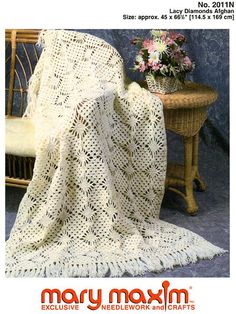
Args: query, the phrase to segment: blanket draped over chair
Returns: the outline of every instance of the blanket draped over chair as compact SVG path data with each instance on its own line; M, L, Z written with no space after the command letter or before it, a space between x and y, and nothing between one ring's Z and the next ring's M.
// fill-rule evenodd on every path
M149 271L159 271L178 265L184 265L202 258L210 258L224 251L190 231L159 219L160 206L163 197L166 168L166 153L167 149L162 104L158 98L135 83L125 86L122 58L114 48L104 41L91 35L77 32L60 30L42 31L39 39L43 49L41 56L30 82L27 110L23 119L32 119L35 126L36 158L33 178L21 202L16 220L6 245L6 275L12 277L101 277L105 276L118 277L126 273L136 276Z

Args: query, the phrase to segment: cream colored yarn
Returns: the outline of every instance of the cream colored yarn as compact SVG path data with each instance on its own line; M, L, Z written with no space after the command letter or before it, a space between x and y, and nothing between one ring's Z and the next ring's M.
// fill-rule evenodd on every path
M124 85L123 62L117 51L104 41L91 35L69 31L48 31L42 32L40 40L44 48L30 83L29 100L26 116L31 117L35 125L36 135L36 161L33 178L20 205L18 214L9 239L6 244L6 275L12 277L72 277L81 276L98 277L109 276L118 277L128 272L133 275L140 275L147 271L159 271L178 265L184 265L200 258L211 258L216 254L221 254L223 250L211 244L192 232L160 220L159 213L164 190L166 166L166 140L162 104L159 99L133 82L127 89Z

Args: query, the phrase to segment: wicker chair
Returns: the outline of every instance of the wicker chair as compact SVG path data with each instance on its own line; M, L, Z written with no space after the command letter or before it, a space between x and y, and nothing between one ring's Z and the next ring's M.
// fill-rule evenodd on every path
M25 119L21 119L25 109L26 105L28 81L32 74L35 66L39 58L40 51L36 48L35 44L37 41L40 30L7 29L5 33L5 38L6 46L5 50L6 70L6 99L5 103L6 109L6 135L6 174L5 181L7 186L27 187L32 177L35 158L34 139L34 130L30 120Z

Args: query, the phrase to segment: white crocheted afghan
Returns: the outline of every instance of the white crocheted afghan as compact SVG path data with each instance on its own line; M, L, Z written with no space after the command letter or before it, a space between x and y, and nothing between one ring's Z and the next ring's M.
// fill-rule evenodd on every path
M163 197L166 166L166 138L161 100L133 82L127 89L124 83L122 59L116 50L104 41L91 35L64 30L54 31L49 30L41 32L40 41L44 48L30 83L28 104L26 116L34 121L36 133L36 160L33 178L20 205L16 220L9 239L6 244L6 275L10 277L99 277L107 276L116 277L129 273L135 276L150 271L160 271L174 266L196 262L198 258L211 258L216 254L220 254L225 251L213 245L194 233L159 219L160 206Z

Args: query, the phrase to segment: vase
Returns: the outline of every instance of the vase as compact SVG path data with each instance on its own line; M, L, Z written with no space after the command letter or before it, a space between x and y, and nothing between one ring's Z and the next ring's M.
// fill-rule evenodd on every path
M175 92L175 91L183 89L183 83L180 82L177 78L173 77L158 76L155 78L152 73L148 73L147 75L146 73L146 80L148 87L149 91L153 93L169 94Z

